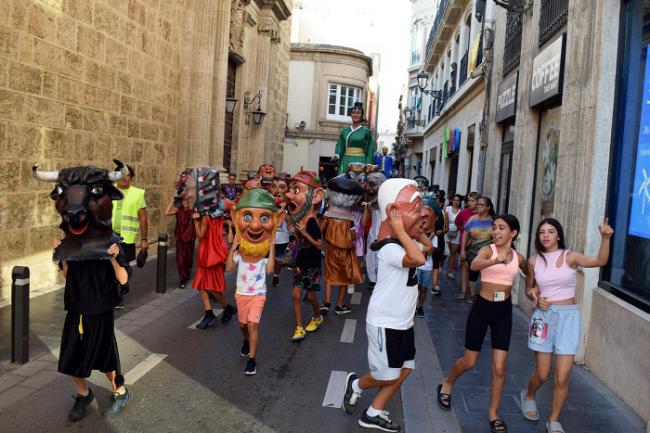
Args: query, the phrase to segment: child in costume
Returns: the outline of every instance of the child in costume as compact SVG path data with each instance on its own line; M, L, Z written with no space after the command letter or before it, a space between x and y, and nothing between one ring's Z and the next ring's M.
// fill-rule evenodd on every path
M262 189L252 189L243 194L235 210L231 212L236 229L236 233L226 266L227 271L233 270L237 266L237 282L235 298L237 306L240 326L244 339L240 353L248 359L244 374L249 375L256 374L257 363L256 358L259 336L259 324L267 295L266 274L273 272L275 261L275 233L277 221L278 209L271 194Z

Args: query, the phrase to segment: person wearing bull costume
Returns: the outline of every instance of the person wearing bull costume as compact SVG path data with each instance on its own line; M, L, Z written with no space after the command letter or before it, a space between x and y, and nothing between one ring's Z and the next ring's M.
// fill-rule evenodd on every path
M325 275L326 287L325 302L320 311L325 314L331 309L330 303L332 286L339 286L339 292L335 309L337 315L347 314L351 312L350 307L344 303L347 286L362 283L363 279L360 263L357 257L355 243L358 229L355 225L355 216L354 209L363 195L363 189L359 183L348 175L340 175L327 182L330 207L324 214L325 220L322 228L324 232L326 245L325 260Z
M322 236L321 229L315 216L315 208L319 206L324 196L324 192L317 174L312 171L300 171L290 179L288 191L286 195L287 207L290 219L296 233L297 241L299 245L296 263L293 275L292 299L296 323L296 327L291 340L295 342L305 339L306 332L315 332L323 322L319 302L315 293L320 290ZM307 300L311 305L313 313L312 318L305 329L303 325L301 302L301 295L303 289L307 291Z
M331 160L338 163L338 175L347 173L348 167L348 163L357 162L364 164L369 164L373 163L373 156L376 149L376 144L373 138L371 130L363 126L364 118L365 113L361 102L355 102L350 111L352 125L344 127L341 131L336 144L335 153Z
M195 326L199 329L206 329L215 325L216 321L210 298L210 294L219 302L224 309L220 322L225 323L231 320L233 314L237 312L236 308L229 304L223 293L225 289L224 268L228 255L228 250L223 238L223 220L230 207L230 202L221 198L219 183L219 173L217 169L203 167L193 169L191 174L184 183L184 196L188 197L190 206L196 210L192 216L199 245L197 268L192 284L193 288L199 291L202 306L204 310L204 318Z
M267 294L266 279L266 274L273 272L275 263L275 234L278 217L278 208L275 203L275 197L263 189L252 189L243 194L236 207L231 213L236 232L233 244L226 265L226 271L230 271L237 267L236 291L235 298L237 306L240 329L244 337L240 354L248 358L244 373L246 375L255 375L257 364L256 358L259 336L259 325Z
M130 267L123 248L118 243L120 238L111 231L112 200L120 200L124 196L114 185L125 173L103 169L92 166L81 166L63 169L57 172L41 172L36 164L31 171L37 180L55 182L56 186L50 195L62 220L60 227L65 234L63 241L55 240L53 259L59 262L65 278L64 301L66 316L63 327L58 366L58 371L72 377L77 393L74 404L68 414L68 419L73 422L81 420L85 415L86 408L93 402L94 395L86 380L94 369L105 373L112 387L111 403L101 414L108 416L117 414L125 407L131 397L124 385L114 328L114 307L119 303L130 274Z
M378 190L382 183L386 180L386 176L382 172L375 170L376 166L369 166L368 171L365 188L364 201L362 205L364 209L363 217L362 221L364 226L371 225L368 231L366 255L366 271L368 279L368 290L373 290L376 283L377 271L377 252L370 248L373 242L377 239L381 222L377 199Z

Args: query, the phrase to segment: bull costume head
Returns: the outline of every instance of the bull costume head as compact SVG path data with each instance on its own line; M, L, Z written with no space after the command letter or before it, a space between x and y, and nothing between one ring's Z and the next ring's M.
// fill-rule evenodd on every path
M61 223L58 227L65 232L64 238L59 246L55 249L53 259L58 260L72 261L102 259L108 259L112 256L106 251L110 245L119 242L119 237L112 232L112 200L123 200L123 194L112 184L127 173L126 165L116 160L119 169L110 171L90 165L65 168L59 171L40 171L36 163L32 168L32 175L38 180L57 183L49 196L55 201L56 210L61 216Z
M328 181L328 196L330 206L324 216L345 220L354 221L354 213L352 212L359 202L363 195L363 187L354 179L349 176L344 174L335 177Z
M320 179L315 172L303 170L299 172L290 179L289 185L289 189L286 195L286 199L289 216L293 224L299 223L305 221L315 214L315 207L321 203L324 197L324 191L321 184Z
M245 192L241 197L237 205L231 214L236 230L240 237L239 246L239 252L245 260L257 261L265 257L269 254L271 240L275 238L278 216L278 208L275 203L274 196L262 189L253 189Z
M220 193L219 170L208 167L201 167L182 172L177 185L177 196L189 199L189 207L194 209L201 215L209 215L213 217L225 216L229 209L229 202L223 199Z

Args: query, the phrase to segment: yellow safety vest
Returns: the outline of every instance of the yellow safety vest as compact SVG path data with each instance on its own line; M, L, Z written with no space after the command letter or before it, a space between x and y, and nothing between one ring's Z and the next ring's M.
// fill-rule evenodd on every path
M113 200L112 224L114 232L120 234L126 244L134 244L140 227L139 216L139 212L144 195L145 190L131 186L124 192L124 198L121 200Z

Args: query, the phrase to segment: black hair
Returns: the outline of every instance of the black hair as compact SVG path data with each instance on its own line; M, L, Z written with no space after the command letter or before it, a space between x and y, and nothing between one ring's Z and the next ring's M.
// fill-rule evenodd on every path
M486 196L479 196L479 199L478 197L477 201L481 199L485 200L487 204L488 210L489 215L494 219L496 214L493 204L490 198Z
M567 249L566 248L563 229L559 221L553 218L545 218L539 223L535 232L535 248L539 256L541 256L546 264L546 259L543 254L545 250L539 239L539 231L543 225L547 224L553 226L556 230L558 234L558 245L559 249L563 250Z
M231 172L231 173L228 174L228 177L235 177L235 178L237 177L236 174Z
M454 194L451 201L453 202L454 199L458 198L458 200L460 200L462 206L462 203L464 199L464 198L461 194L455 193L457 194Z
M363 121L365 118L365 111L361 102L355 102L349 111L349 114L351 117L352 111L358 110L361 111L361 120Z
M501 214L493 218L493 221L500 219L504 221L508 226L511 231L517 231L517 235L512 239L513 243L517 238L520 232L520 224L518 220L514 215L508 214ZM513 246L514 250L514 244Z

